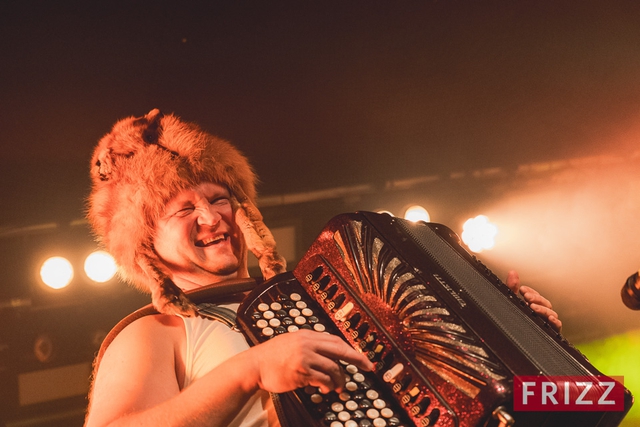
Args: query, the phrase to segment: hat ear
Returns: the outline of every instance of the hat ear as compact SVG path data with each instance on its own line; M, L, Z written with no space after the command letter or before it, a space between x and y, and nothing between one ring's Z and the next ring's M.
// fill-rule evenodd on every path
M161 120L164 116L159 109L153 109L145 116L136 120L133 124L138 124L140 121L143 128L142 133L141 131L143 141L149 144L157 144L160 136L161 128Z
M113 161L111 155L112 153L110 148L103 147L103 149L95 154L96 160L94 164L98 176L101 181L107 181L111 178Z

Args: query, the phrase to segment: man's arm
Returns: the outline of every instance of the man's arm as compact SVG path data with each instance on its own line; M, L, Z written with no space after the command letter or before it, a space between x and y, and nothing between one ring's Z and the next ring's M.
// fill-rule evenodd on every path
M335 360L345 360L365 370L371 370L371 362L338 337L311 331L300 331L283 335L238 354L224 362L184 390L180 391L176 369L176 344L183 333L180 319L167 316L147 316L132 323L117 336L103 357L96 379L87 427L164 425L169 426L227 426L252 395L260 388L273 392L289 391L307 385L318 386L324 391L343 388L345 376Z

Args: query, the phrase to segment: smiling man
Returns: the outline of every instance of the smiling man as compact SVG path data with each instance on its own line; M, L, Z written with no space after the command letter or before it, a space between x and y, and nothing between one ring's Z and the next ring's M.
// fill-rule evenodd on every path
M203 280L213 283L240 276L248 276L241 264L243 253L242 236L235 225L229 191L225 187L212 183L204 183L182 192L168 202L164 215L157 222L154 248L162 263L172 271L172 280L183 290L195 289L202 286Z
M337 336L306 330L285 334L251 348L237 330L223 322L202 317L183 291L221 283L228 279L248 278L247 255L249 250L256 255L265 279L285 270L284 260L277 254L275 242L255 205L255 176L246 159L230 144L204 132L196 126L154 110L144 117L123 119L98 143L91 164L92 190L89 200L88 218L98 238L117 261L126 280L152 295L153 304L160 314L142 317L128 324L109 345L97 366L86 422L89 427L120 426L281 426L269 393L280 393L307 386L319 387L321 392L343 389L346 376L336 361L343 360L363 370L372 370L372 363ZM530 306L559 326L559 322L548 301L532 290L521 287ZM233 314L239 301L230 299L222 308ZM513 275L508 283L516 292L520 281Z

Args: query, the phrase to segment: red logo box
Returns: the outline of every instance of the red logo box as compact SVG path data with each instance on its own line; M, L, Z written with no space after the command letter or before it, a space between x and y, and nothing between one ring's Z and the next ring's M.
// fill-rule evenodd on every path
M514 381L514 411L624 411L624 394L623 377L591 376L515 376Z

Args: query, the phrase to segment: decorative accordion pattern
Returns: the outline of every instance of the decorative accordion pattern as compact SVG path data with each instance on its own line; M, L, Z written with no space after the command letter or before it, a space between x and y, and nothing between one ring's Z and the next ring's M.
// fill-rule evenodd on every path
M422 248L423 240L428 242L431 237L416 239L404 221L377 214L365 213L343 215L333 218L292 272L275 278L253 291L240 307L237 320L251 343L259 343L280 334L306 328L338 335L367 355L376 367L372 373L360 373L352 366L344 366L348 381L345 393L321 395L314 387L296 391L295 396L304 407L315 425L328 427L407 426L467 426L498 425L492 415L497 408L511 407L512 376L543 373L552 375L590 372L561 347L570 347L561 336L544 330L544 323L539 319L532 321L526 307L484 266L458 248L453 249L447 237L437 237L436 250ZM495 300L503 298L509 307L505 315L510 323L522 323L536 332L523 331L531 342L510 344L508 336L520 334L493 322L492 317L499 318L504 313L491 313ZM441 233L453 235L445 226L429 225ZM534 421L529 424L525 420L518 425L557 425ZM541 348L540 357L526 347ZM473 283L467 288L457 286L461 281ZM490 288L486 296L482 292L482 285ZM508 356L496 355L497 350L505 352ZM507 338L493 337L507 334ZM549 355L549 349L558 353ZM491 293L502 287L498 294Z

